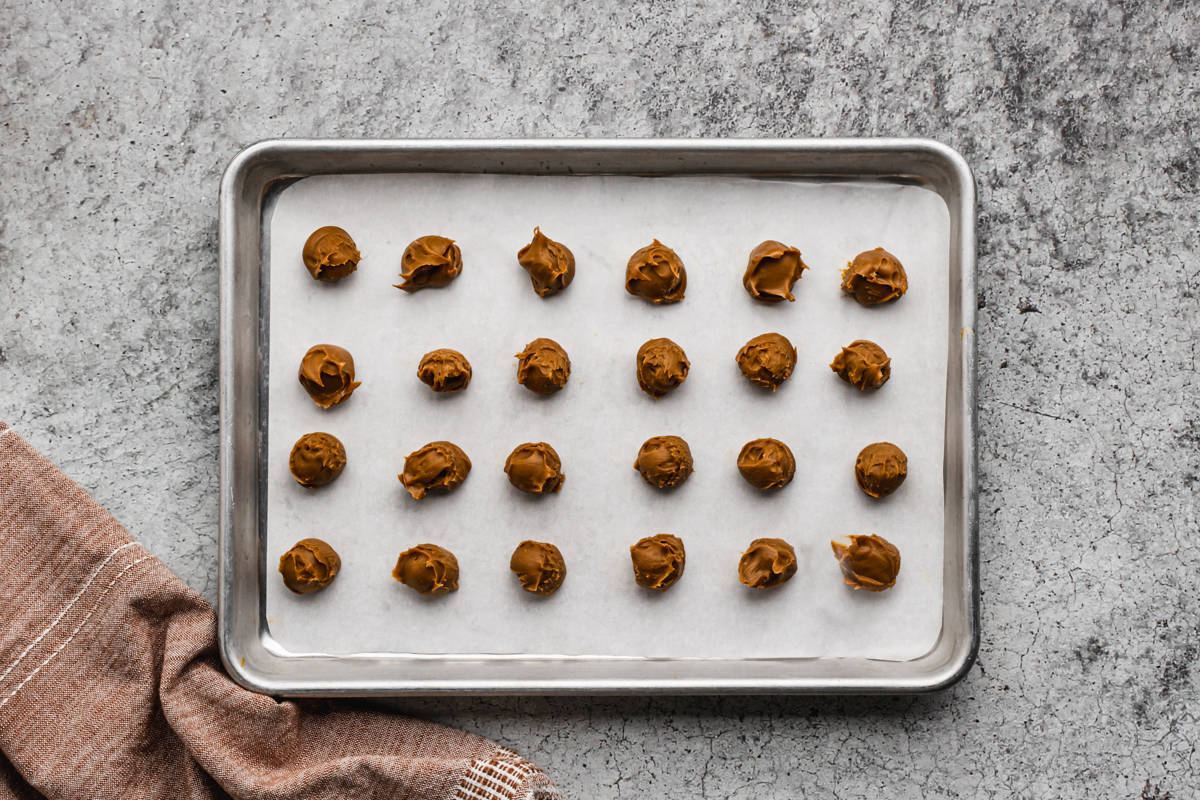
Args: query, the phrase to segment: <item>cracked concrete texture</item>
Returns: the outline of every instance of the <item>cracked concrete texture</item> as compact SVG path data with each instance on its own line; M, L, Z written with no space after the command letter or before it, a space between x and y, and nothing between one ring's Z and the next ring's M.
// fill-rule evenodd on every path
M980 194L978 287L980 529L983 612L980 662L959 686L934 696L901 698L508 699L404 702L402 708L494 737L547 767L571 797L877 797L1188 797L1200 792L1195 703L1200 624L1197 606L1200 385L1196 374L1199 304L1200 22L1187 3L849 3L813 8L770 0L751 2L286 2L264 13L243 4L16 2L0 18L0 414L95 496L155 553L211 599L215 593L217 345L216 200L220 170L241 147L277 136L930 136L960 149L976 171Z

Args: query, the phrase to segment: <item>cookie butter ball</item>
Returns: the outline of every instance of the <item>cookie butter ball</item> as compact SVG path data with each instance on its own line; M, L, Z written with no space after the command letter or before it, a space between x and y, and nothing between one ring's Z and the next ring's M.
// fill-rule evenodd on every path
M394 579L422 594L441 595L458 590L459 567L456 557L448 550L437 545L426 543L416 546L401 553L392 572Z
M311 489L327 485L335 480L341 473L347 462L346 452L341 441L331 434L320 432L312 432L304 435L297 440L291 451L289 459L289 469L292 475L300 485Z
M511 452L506 461L504 471L512 485L523 492L540 495L557 492L561 490L565 477L561 468L561 461L554 448L544 442L520 444Z
M554 544L527 540L521 542L512 554L510 561L510 569L518 578L523 589L528 592L543 596L552 595L560 588L565 578L566 572L565 562L559 549Z
M636 251L628 261L625 285L628 292L656 304L674 303L683 300L687 281L686 270L678 255L669 247L654 239L651 244Z
M318 344L309 349L302 359L298 374L299 382L317 405L323 408L329 408L345 401L361 383L354 380L355 374L354 362L350 352L338 346L329 344Z
M890 442L878 442L866 446L860 451L855 464L855 475L857 483L864 492L874 498L886 497L896 490L905 480L907 473L907 457L900 448Z
M795 302L791 289L802 276L802 271L808 268L801 258L800 250L773 240L767 240L755 247L750 254L747 267L743 277L743 285L752 298L765 302L776 303L785 300Z
M786 541L776 538L760 538L752 541L740 559L738 567L739 580L747 587L761 589L776 587L788 581L797 571L797 562L794 548Z
M325 226L314 231L305 242L302 253L303 262L313 278L319 281L334 282L346 277L356 270L358 264L362 257L350 235L340 227L332 226Z
M518 252L518 262L528 273L535 292L541 297L546 297L562 291L572 282L575 274L575 260L572 252L564 245L548 238L535 226L533 240Z
M737 354L736 361L743 375L754 385L774 391L792 375L797 361L797 352L788 339L780 333L765 333L749 340Z
M466 478L472 465L465 452L455 444L447 441L433 441L406 456L403 473L397 477L413 499L421 499L431 493L447 493L461 485Z
M904 268L896 257L881 247L858 254L842 273L842 291L852 295L861 305L873 305L885 303L897 299L907 291L908 283Z
M526 345L523 351L514 356L518 359L517 382L538 395L549 395L559 391L567 384L571 370L571 364L566 352L556 341L548 338L537 338Z
M900 554L895 546L879 535L850 535L851 544L847 545L831 540L832 550L839 563L846 584L855 589L864 589L875 592L883 591L894 587L900 567Z
M640 540L630 548L635 580L639 586L660 591L665 591L675 584L682 575L685 564L685 551L682 541L675 535L660 533Z
M307 538L298 542L280 558L279 570L285 586L296 594L310 594L320 591L332 583L340 569L341 563L340 557L328 543L316 538Z
M829 367L844 380L862 391L878 389L890 378L891 370L890 359L879 345L867 340L857 340L842 348Z
M739 453L737 465L742 477L751 485L762 490L776 490L782 488L792 481L795 471L795 461L792 453L786 444L773 438L763 438L747 442Z
M679 345L667 338L657 338L646 341L639 349L636 358L636 372L638 383L642 390L656 399L675 389L686 380L690 365L685 353Z
M439 288L444 287L454 280L462 271L463 263L460 249L450 238L434 235L421 236L409 244L402 257L401 283L394 286L410 293L426 288Z
M683 484L693 471L693 458L687 442L679 436L654 436L644 442L639 451L634 466L640 473L647 483L658 488L670 488Z
M426 353L419 362L417 373L420 380L431 388L434 392L443 393L457 392L467 388L472 376L471 365L463 354L453 349L443 348Z

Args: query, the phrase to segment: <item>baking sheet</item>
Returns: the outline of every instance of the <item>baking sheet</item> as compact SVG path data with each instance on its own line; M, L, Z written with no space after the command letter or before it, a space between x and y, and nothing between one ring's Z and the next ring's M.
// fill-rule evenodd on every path
M270 571L266 585L266 619L275 642L290 652L705 658L860 657L903 661L930 651L941 629L944 510L942 471L947 347L949 216L937 194L915 186L712 177L664 178L393 174L307 177L281 191L269 223L269 353L267 529L268 570L298 538L320 536L340 551L344 568L332 587L314 596L296 597ZM895 590L876 595L843 587L829 538L876 531L899 546L904 564ZM768 307L751 301L740 285L748 251L766 237L798 246L811 268L796 287L797 302ZM624 266L629 254L655 237L677 250L688 269L687 299L681 304L655 308L623 291ZM891 307L864 309L839 292L838 270L857 252L880 244L898 256L909 271L910 292ZM406 454L435 438L455 441L475 465L466 483L451 495L413 502L396 479ZM309 346L325 341L351 350L362 385L348 402L327 412L314 406L295 379L299 360ZM464 274L449 287L407 295L393 288L406 243L427 232L452 236L463 250ZM438 599L419 596L389 576L398 552L419 542L436 542L456 552L462 572L459 591ZM537 226L574 250L577 278L565 294L543 300L534 294L514 255ZM741 378L733 358L745 340L767 331L781 331L799 348L796 373L776 394L760 391ZM634 586L627 547L639 538L663 530L683 537L688 555L685 576L665 595ZM366 257L355 275L333 287L312 282L299 257L309 232L328 223L347 228ZM316 429L336 434L347 446L349 465L335 484L311 493L287 474L287 454L299 435ZM512 446L538 440L550 441L562 458L567 482L559 495L532 499L510 487L501 469ZM663 493L646 486L631 463L647 437L670 432L689 441L698 470L677 491ZM686 384L657 403L639 390L632 369L639 344L660 335L679 342L693 364ZM736 580L737 557L756 536L782 536L798 548L799 573L774 591L749 591ZM572 358L572 380L558 395L540 399L515 383L515 353L538 335L559 340ZM552 541L564 552L569 576L556 596L541 599L523 592L507 567L510 552L524 537ZM798 460L795 482L767 496L744 484L735 466L743 442L764 435L788 442ZM873 502L856 487L851 469L859 448L878 439L893 441L909 454L909 478L896 495ZM893 359L893 378L877 393L861 394L836 378L827 365L840 346L860 337L878 341ZM461 350L475 372L467 392L437 397L415 378L420 355L439 346Z

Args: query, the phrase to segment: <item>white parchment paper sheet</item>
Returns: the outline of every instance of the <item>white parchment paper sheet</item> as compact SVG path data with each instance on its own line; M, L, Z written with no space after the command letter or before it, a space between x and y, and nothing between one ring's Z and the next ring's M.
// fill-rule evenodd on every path
M284 649L306 653L539 654L680 657L859 657L908 660L931 650L940 631L942 610L944 401L947 352L949 216L941 198L923 188L875 183L832 183L716 177L644 178L409 174L307 177L282 191L269 224L270 389L266 608L271 633ZM828 542L832 537L876 531L898 545L903 561L896 589L877 595L845 587ZM748 252L768 237L796 245L811 268L794 289L798 301L769 307L752 301L740 285ZM431 440L456 441L474 462L469 479L453 494L413 502L397 481L405 455ZM839 291L839 271L857 252L882 245L903 261L912 287L903 300L885 307L864 309ZM628 255L656 237L677 251L688 269L686 300L657 308L623 291ZM362 385L347 403L328 411L315 407L296 380L300 358L311 345L328 341L351 350ZM431 232L455 238L463 250L464 272L449 288L407 294L395 289L402 250L414 238ZM422 541L441 544L458 555L462 589L443 598L422 598L389 575L399 552ZM300 598L285 590L273 566L294 541L311 536L327 539L341 554L344 567L331 588ZM733 359L745 340L767 331L781 331L799 350L794 377L775 394L758 390L742 378ZM578 274L565 294L538 299L515 257L536 226L574 251ZM313 229L330 223L348 229L365 257L357 273L332 287L314 282L301 263L302 244ZM560 495L528 498L511 487L501 469L511 448L524 441L548 441L562 457L566 481ZM628 547L654 532L675 532L687 545L686 572L665 595L633 584ZM643 341L664 335L681 344L693 364L685 385L657 402L639 391L634 375L634 355ZM641 442L658 434L681 434L693 449L696 471L678 491L656 492L631 467ZM305 491L287 473L288 454L297 437L326 430L345 442L349 464L334 485ZM554 338L567 349L574 367L566 390L548 398L536 397L515 382L515 354L538 335ZM752 592L737 581L739 554L757 536L784 537L798 549L799 573L781 589ZM795 481L779 493L762 494L740 479L735 458L746 440L769 436L786 441L798 459ZM527 595L507 568L512 549L525 537L555 542L569 565L565 586L551 599ZM860 447L881 439L899 444L909 457L909 478L896 494L882 502L869 500L855 485L852 466ZM837 378L827 366L841 346L861 337L879 342L894 360L892 379L879 392L862 394ZM468 391L438 397L415 377L420 356L440 346L463 351L475 370Z

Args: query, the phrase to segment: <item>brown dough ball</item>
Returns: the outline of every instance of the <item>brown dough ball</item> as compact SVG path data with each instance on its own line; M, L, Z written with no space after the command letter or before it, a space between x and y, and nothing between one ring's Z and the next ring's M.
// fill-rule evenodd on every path
M738 353L736 360L743 375L754 385L774 391L792 375L797 361L797 352L788 339L780 333L765 333L749 340Z
M905 270L897 258L881 247L858 254L842 273L842 291L853 295L857 302L865 306L881 304L897 299L907 291L908 285Z
M538 395L549 395L559 391L565 386L570 376L571 364L566 352L556 341L548 338L537 338L526 345L523 351L513 356L518 359L517 382Z
M628 292L656 304L674 303L683 300L687 281L686 270L678 255L669 247L654 239L652 243L636 251L628 261L625 286Z
M298 542L280 558L279 570L285 586L296 594L310 594L320 591L332 583L340 569L341 563L340 557L328 543L316 538L307 538Z
M639 586L664 592L677 582L684 570L686 555L682 541L675 535L660 533L640 540L630 548L635 580Z
M794 285L802 276L802 271L808 268L801 258L800 250L773 240L767 240L760 244L751 252L743 279L743 286L753 299L775 304L783 300L792 301L796 300L791 291Z
M787 582L797 571L797 562L794 548L786 541L776 538L759 538L752 541L749 547L740 558L738 569L739 580L748 587L759 589L772 588Z
M512 554L510 561L510 569L518 578L524 591L543 596L552 595L560 588L565 578L566 572L565 562L559 549L553 544L528 540L521 542Z
M842 348L829 367L844 380L862 391L878 389L891 377L891 360L880 346L868 340L857 340Z
M414 499L421 499L430 493L448 493L464 482L472 466L470 460L462 449L449 441L434 441L409 454L405 459L404 472L397 477L404 487Z
M690 364L683 349L669 338L657 338L646 341L638 350L636 360L636 374L639 385L643 391L657 399L681 385L686 379L690 368Z
M426 543L416 546L401 553L392 572L394 579L422 594L442 595L458 589L459 567L457 560L453 553L437 545Z
M297 440L291 451L289 459L289 469L292 475L299 484L310 489L324 486L334 481L341 473L347 462L346 452L341 441L331 434L320 432L312 432L304 435Z
M453 349L442 348L426 353L420 360L417 373L420 380L431 388L434 392L443 393L457 392L467 388L472 376L471 365L463 354Z
M750 484L761 490L774 490L781 489L792 481L795 471L795 459L787 444L772 438L761 438L746 443L740 452L737 461L739 471L744 479Z
M857 483L866 494L875 498L886 497L895 491L905 480L907 473L907 457L900 448L890 442L880 442L867 445L861 450L855 463L855 475Z
M648 484L660 489L676 487L686 481L693 471L693 458L687 442L680 437L670 435L652 437L644 442L640 449L634 465Z
M298 374L299 382L318 406L328 408L345 401L361 383L354 380L355 372L353 357L346 349L330 344L319 344L310 348L303 357Z
M313 278L319 281L334 282L346 277L355 271L362 257L350 235L340 227L332 226L324 226L314 231L305 242L302 253L303 262Z
M463 263L460 249L452 239L436 235L421 236L409 244L402 257L401 283L394 286L410 293L426 288L439 288L444 287L454 280L462 271Z
M561 461L554 448L544 442L519 444L507 458L504 469L510 483L516 488L526 493L542 495L561 491L565 476L561 469Z
M847 545L831 540L832 549L842 571L845 584L855 589L864 589L875 592L883 591L894 587L900 567L901 560L898 548L878 535L850 535L851 544Z
M546 297L562 291L572 282L575 274L575 260L572 252L564 245L548 238L536 226L532 241L518 252L518 262L528 273L535 292L541 297Z

